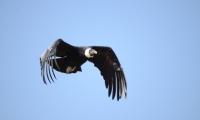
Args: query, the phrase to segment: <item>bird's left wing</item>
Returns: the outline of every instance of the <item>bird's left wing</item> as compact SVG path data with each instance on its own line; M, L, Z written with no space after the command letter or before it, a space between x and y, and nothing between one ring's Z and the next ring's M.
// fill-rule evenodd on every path
M45 73L46 71L46 76L49 82L51 83L50 79L50 77L53 82L54 82L53 78L51 74L52 72L56 80L56 77L53 69L54 67L53 65L57 65L55 67L56 68L59 70L60 70L60 68L57 62L56 57L64 57L68 55L70 51L68 50L72 50L74 47L68 44L61 39L59 39L57 40L42 54L40 58L41 74L43 78L44 83L47 84L45 78Z
M125 77L124 72L117 57L112 49L109 47L92 46L91 48L97 51L97 54L92 58L88 58L89 61L94 63L94 66L98 68L101 72L101 74L103 77L105 81L106 88L108 88L108 96L110 96L112 91L112 99L114 99L116 92L117 89L117 100L119 100L120 99L122 95L122 91L124 91L125 98L127 95L127 86Z

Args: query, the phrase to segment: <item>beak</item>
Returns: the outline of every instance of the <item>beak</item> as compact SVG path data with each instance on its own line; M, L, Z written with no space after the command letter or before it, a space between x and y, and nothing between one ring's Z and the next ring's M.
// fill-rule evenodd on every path
M93 50L95 49L90 49L90 51L89 51L91 55L97 54L97 51Z
M97 51L94 50L94 54L97 54Z

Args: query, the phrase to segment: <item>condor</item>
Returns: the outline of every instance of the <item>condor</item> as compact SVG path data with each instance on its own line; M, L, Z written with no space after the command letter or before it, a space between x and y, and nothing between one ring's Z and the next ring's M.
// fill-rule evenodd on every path
M98 68L100 71L102 76L105 81L105 85L108 90L108 94L109 98L112 92L112 99L116 98L115 97L115 94L117 94L117 100L118 100L122 97L122 93L124 93L125 99L127 95L127 85L126 80L123 69L122 68L118 59L114 52L110 47L98 46L83 46L79 47L77 46L73 46L65 42L61 39L57 39L41 56L40 59L41 71L41 75L43 78L44 83L47 84L45 78L47 78L49 82L54 81L53 76L56 80L56 77L53 69L58 70L56 71L69 74L71 73L75 73L78 71L82 72L81 65L83 64L87 61L94 63L94 66Z

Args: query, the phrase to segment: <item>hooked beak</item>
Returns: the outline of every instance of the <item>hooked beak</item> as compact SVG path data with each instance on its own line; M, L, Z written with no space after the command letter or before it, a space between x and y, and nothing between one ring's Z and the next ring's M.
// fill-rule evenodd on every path
M95 49L90 49L89 52L92 57L94 55L97 54L97 51L93 50Z

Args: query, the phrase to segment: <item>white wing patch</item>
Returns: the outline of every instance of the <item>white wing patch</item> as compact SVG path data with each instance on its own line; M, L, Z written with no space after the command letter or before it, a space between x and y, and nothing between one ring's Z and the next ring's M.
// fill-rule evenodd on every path
M46 84L45 76L45 72L46 70L46 75L50 83L51 83L49 77L49 75L53 82L53 78L52 78L50 70L51 70L55 78L56 78L56 77L53 70L53 61L54 61L58 69L60 70L60 69L55 58L56 58L56 53L57 45L61 42L60 38L59 40L57 40L43 53L40 58L41 72L41 74L43 78L44 83ZM51 68L50 66L51 64Z

